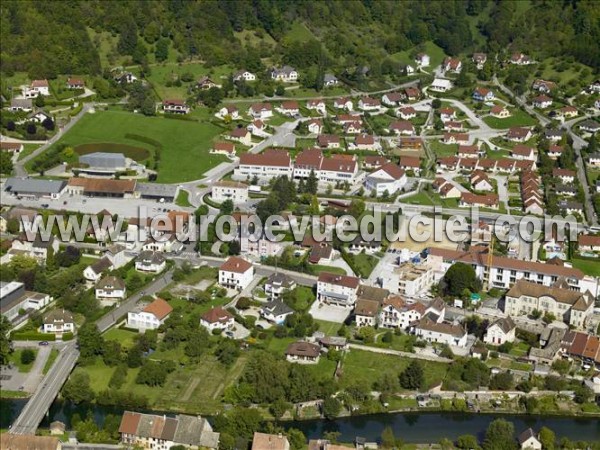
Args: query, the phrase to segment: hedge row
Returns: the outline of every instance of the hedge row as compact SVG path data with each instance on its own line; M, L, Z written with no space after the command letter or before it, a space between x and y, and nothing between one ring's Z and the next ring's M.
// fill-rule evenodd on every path
M11 338L14 340L22 340L45 341L55 341L57 337L53 334L49 333L42 333L34 331L16 331L11 334ZM72 332L71 337L72 339Z

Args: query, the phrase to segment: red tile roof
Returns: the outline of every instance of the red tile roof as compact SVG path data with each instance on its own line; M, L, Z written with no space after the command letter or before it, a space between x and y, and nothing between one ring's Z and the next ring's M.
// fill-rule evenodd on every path
M244 273L253 267L251 263L242 258L236 256L232 256L224 262L220 267L219 270L229 272L240 273Z
M157 298L151 303L145 307L143 311L149 313L153 314L157 319L162 320L171 313L173 309L168 302L160 298Z

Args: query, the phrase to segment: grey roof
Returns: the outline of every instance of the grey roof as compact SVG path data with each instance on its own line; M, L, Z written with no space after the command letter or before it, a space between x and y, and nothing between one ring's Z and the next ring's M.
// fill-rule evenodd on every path
M324 82L326 83L330 82L334 82L338 80L337 79L333 74L327 73L324 76Z
M51 311L44 316L43 320L45 324L52 324L56 322L73 323L73 316L70 312L63 309L57 309Z
M178 189L177 185L164 184L150 183L137 183L136 187L136 191L143 195L157 196L170 197L175 197Z
M585 128L597 130L600 129L600 123L594 121L594 120L589 119L579 123L579 127L581 128L583 127Z
M537 438L532 428L529 428L519 434L518 439L520 445L521 443L521 445L526 442L529 438L533 437L537 439Z
M126 160L125 156L121 153L95 152L79 156L79 162L82 163L87 164L91 167L96 168L103 168L112 169L121 168L126 166Z
M97 274L99 274L109 269L112 265L111 261L106 257L102 257L102 258L90 265L93 271Z
M206 419L199 417L184 415L177 415L178 425L174 437L173 442L180 443L186 445L192 445L200 447L217 448L219 440L219 433L213 432L212 428Z
M21 193L28 194L57 194L62 192L67 185L67 181L48 180L29 178L9 178L5 184L5 191L17 194Z
M142 251L136 259L137 263L138 262L145 264L145 265L150 264L162 264L165 260L164 256L160 253L151 251Z
M125 282L121 278L113 276L108 276L103 278L97 283L96 288L100 289L109 290L120 290L125 289Z
M280 272L276 272L271 275L267 280L266 284L271 285L275 284L280 285L285 288L291 288L295 284L294 280L290 277Z
M508 317L499 319L494 322L493 325L498 325L500 328L505 334L509 332L515 328L516 326L514 322L510 316Z
M15 98L11 100L11 107L18 107L22 108L31 109L33 105L32 100L33 99L17 99Z
M276 300L277 301L272 301L265 304L262 309L263 314L270 313L276 316L287 314L291 314L295 311L292 309L282 301Z

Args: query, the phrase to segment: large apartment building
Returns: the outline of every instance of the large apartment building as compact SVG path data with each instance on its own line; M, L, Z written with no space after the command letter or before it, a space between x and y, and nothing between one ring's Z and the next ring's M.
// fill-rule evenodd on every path
M389 290L390 292L408 296L415 296L420 293L429 290L435 281L434 271L429 265L423 265L405 264L382 276L382 287Z
M353 307L357 299L357 295L360 279L352 276L339 275L326 272L321 272L318 279L317 286L317 300L324 303L333 304L348 307Z
M251 178L255 176L261 178L271 178L284 175L290 177L292 174L292 166L291 159L287 151L281 150L269 149L260 154L245 153L240 156L239 166L235 169L234 174L237 177L246 177Z
M543 314L548 313L553 314L557 319L577 328L583 328L589 317L593 314L594 298L589 291L582 292L569 289L567 284L562 281L551 286L546 286L521 279L516 282L506 295L504 311L507 315L515 316L529 314L535 311L539 311Z

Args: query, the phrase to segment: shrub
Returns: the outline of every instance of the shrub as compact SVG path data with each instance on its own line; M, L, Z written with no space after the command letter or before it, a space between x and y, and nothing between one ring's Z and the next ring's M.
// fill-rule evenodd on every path
M36 356L34 351L32 349L26 348L21 353L20 358L20 362L25 365L32 363L34 361Z

